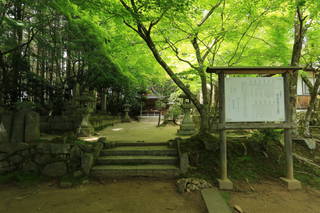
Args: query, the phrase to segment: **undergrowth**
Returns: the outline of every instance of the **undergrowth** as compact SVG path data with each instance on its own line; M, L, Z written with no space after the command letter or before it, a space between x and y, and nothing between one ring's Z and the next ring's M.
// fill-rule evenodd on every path
M284 150L280 142L279 142L282 136L282 131L278 130L264 130L260 131L255 131L250 134L247 133L248 137L227 137L228 171L229 177L234 180L256 182L265 179L279 179L279 177L284 177L286 173L286 163ZM188 153L191 168L185 176L202 178L214 182L220 177L220 162L219 139L217 135L212 135L208 136L195 136L185 140L181 144L181 150ZM320 171L316 171L307 167L299 162L295 162L296 178L304 183L320 189ZM211 150L207 150L205 144L207 142L211 143Z
M0 184L9 184L13 183L20 187L29 187L34 186L46 180L46 178L36 173L24 172L11 172L13 173L3 174L5 175L0 175Z

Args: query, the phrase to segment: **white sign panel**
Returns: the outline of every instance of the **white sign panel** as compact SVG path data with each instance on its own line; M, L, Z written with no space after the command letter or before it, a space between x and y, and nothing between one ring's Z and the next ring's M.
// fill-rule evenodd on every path
M225 92L226 122L268 122L272 121L274 122L285 121L284 93L283 78L281 77L233 77L225 79Z

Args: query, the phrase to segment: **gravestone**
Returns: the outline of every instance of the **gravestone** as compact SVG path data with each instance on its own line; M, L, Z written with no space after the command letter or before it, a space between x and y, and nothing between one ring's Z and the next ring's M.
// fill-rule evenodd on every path
M12 129L12 119L13 113L11 112L4 112L0 114L0 122L2 122L2 125L3 123L5 129L6 129L8 137L10 138L11 133Z
M4 126L2 122L0 122L0 143L6 143L10 140L9 139L7 131Z
M25 116L25 138L24 142L34 142L34 141L39 139L40 137L40 128L39 124L40 120L38 113L30 111L31 112L27 112Z
M25 134L24 127L25 117L26 111L19 111L15 113L14 112L13 124L11 138L11 142L14 143L20 143L24 141L24 132Z

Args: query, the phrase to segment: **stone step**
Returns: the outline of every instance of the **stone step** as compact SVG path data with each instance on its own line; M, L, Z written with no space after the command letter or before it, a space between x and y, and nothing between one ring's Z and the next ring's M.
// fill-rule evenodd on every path
M178 160L177 157L173 156L157 156L149 155L146 155L142 156L106 156L98 158L96 162L97 165L128 165L147 164L158 164L156 165L163 164L169 164L173 165L177 164Z
M146 142L140 141L142 142L136 141L138 142L115 142L115 145L118 146L167 146L170 144L167 142Z
M133 156L142 155L149 155L168 156L177 156L177 150L173 148L171 148L164 146L121 146L109 149L105 149L101 151L101 156L126 156L135 155Z
M170 165L155 165L151 164L151 165L102 165L95 166L92 168L91 175L95 177L164 177L171 178L175 177L179 175L179 170L176 166Z

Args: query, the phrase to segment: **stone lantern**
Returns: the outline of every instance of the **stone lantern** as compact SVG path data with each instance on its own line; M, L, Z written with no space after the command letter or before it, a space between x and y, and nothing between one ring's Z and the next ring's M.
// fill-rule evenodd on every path
M89 120L90 118L90 113L92 112L92 108L90 107L90 103L94 102L93 98L88 94L90 93L84 93L84 94L77 98L80 104L77 114L81 115L80 116L80 125L78 129L78 136L85 137L87 137L93 135L94 131L94 129Z
M131 105L127 103L123 105L125 114L123 120L121 121L126 122L130 122L131 120L129 116L129 113Z
M192 104L189 99L185 95L181 95L180 98L184 99L183 100L182 108L184 113L184 117L181 123L180 128L177 132L178 135L193 135L196 131L195 126L191 117L191 114Z

